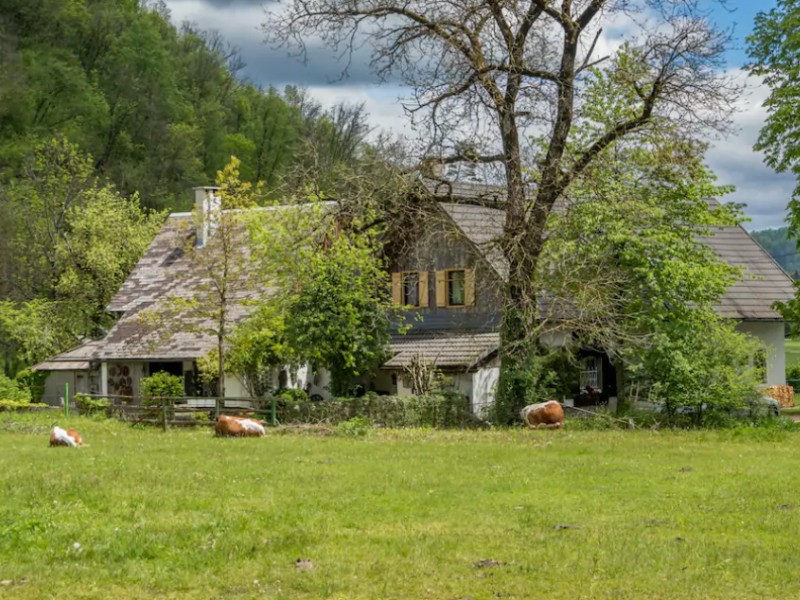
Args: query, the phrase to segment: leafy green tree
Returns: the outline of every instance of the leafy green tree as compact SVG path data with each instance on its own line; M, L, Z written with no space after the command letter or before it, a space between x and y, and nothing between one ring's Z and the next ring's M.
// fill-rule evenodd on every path
M778 172L791 172L800 180L800 125L797 118L797 97L800 92L798 77L797 57L800 52L800 3L796 0L778 0L774 9L756 14L753 32L748 38L748 52L752 61L747 67L751 74L760 76L771 91L764 104L769 114L754 149L764 151L767 164ZM800 232L800 185L795 189L793 198L789 204L790 212L789 220L791 233L796 238Z
M162 215L143 211L135 198L125 198L108 186L99 186L92 175L92 160L63 138L56 138L40 145L26 163L24 175L13 179L0 192L0 210L9 232L3 244L3 258L7 275L2 281L2 295L9 300L0 300L0 341L6 349L6 369L12 371L22 364L30 364L77 343L82 337L101 333L112 321L105 308L160 226Z
M251 225L255 254L267 284L276 291L267 302L283 315L286 353L295 363L310 363L330 370L334 395L349 392L354 377L372 374L386 356L393 310L390 300L389 281L381 260L380 243L376 230L364 231L358 221L343 222L334 205L307 202L256 215Z
M248 211L234 210L254 207L253 188L239 179L238 160L232 156L230 165L217 173L217 183L220 188L221 198L202 209L196 208L193 221L194 235L189 237L188 231L182 231L178 237L184 241L186 267L177 276L183 279L177 285L181 293L167 295L150 308L140 312L136 318L146 331L158 331L157 340L181 331L198 332L213 336L216 341L217 374L224 374L230 335L234 326L247 315L255 301L255 267L250 249L245 218ZM225 377L219 377L218 396L225 396Z

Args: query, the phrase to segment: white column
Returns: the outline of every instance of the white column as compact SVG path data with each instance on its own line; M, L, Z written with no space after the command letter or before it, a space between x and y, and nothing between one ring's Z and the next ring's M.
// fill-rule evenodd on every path
M107 361L102 361L100 365L100 392L102 396L107 396L108 392L108 365Z

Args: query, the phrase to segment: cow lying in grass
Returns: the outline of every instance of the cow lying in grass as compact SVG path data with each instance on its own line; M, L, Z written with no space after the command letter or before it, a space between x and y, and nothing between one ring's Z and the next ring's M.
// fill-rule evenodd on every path
M563 426L564 416L563 408L559 402L553 400L545 402L529 405L523 408L520 414L523 421L529 428L538 428L559 429Z
M64 430L56 425L51 432L49 443L50 447L63 446L74 447L81 446L83 443L81 436L75 429Z
M237 417L224 415L220 415L214 427L215 435L219 437L261 437L265 435L265 428L260 422L254 419Z

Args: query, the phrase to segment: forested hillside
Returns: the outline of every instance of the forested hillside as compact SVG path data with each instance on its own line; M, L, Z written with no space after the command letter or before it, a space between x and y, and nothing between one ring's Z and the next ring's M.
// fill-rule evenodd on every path
M190 187L211 182L232 154L240 158L244 180L263 180L269 189L290 166L301 139L323 147L335 144L338 155L352 150L352 139L341 139L342 132L357 139L367 132L363 112L358 108L326 113L296 90L264 91L236 79L242 64L234 48L217 34L198 31L186 24L179 30L170 24L166 8L161 3L136 0L2 0L0 18L0 171L6 179L15 175L36 143L61 132L82 151L91 155L96 174L107 177L124 196L138 191L143 207L185 209L191 197Z
M0 299L0 370L9 374L90 337L101 335L112 323L104 308L158 229L167 210L188 210L193 199L192 186L211 184L233 154L240 159L242 181L265 183L262 201L304 185L303 173L312 168L318 181L354 159L368 131L363 106L338 106L326 111L298 89L264 90L236 78L242 64L234 48L217 34L199 31L188 25L175 28L163 3L143 0L0 0Z
M800 256L798 252L795 239L788 239L788 227L762 230L752 232L753 236L776 261L792 276L797 279L800 272Z

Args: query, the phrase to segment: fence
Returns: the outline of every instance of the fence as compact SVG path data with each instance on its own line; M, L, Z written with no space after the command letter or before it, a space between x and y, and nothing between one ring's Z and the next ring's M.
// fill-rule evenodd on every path
M269 424L336 424L357 417L364 418L374 425L386 427L403 427L426 426L438 428L457 428L486 426L483 421L471 413L468 399L460 395L399 397L368 394L363 397L316 401L291 399L279 397L263 398L219 398L197 397L150 398L127 396L78 394L71 408L82 414L103 413L126 422L154 424L162 427L211 425L220 414L252 417Z

